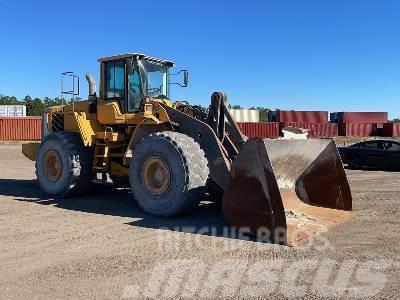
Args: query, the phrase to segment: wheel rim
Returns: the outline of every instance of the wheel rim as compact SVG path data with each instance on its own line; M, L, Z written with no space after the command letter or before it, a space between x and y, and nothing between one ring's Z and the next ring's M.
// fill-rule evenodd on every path
M54 150L50 150L45 153L43 164L44 163L43 169L46 176L49 180L54 182L58 180L60 178L62 171L62 165L60 156L57 151Z
M153 157L149 158L144 164L143 167L143 181L146 188L154 195L159 195L163 193L168 189L171 179L170 170L167 164L164 160L159 157Z

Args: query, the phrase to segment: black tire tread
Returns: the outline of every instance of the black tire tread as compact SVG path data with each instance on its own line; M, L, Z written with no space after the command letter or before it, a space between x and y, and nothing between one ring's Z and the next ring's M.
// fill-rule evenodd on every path
M74 132L61 131L59 132L54 132L46 136L41 143L42 146L47 140L55 140L60 143L67 150L71 157L70 174L71 174L69 184L60 192L56 194L45 193L49 196L56 198L63 198L80 195L88 192L92 183L92 171L93 153L92 149L85 147L79 134ZM41 164L36 160L36 176L38 168L41 168ZM42 190L45 189L41 186ZM40 181L38 185L41 185Z
M183 159L184 167L186 171L186 177L185 181L186 187L186 194L183 198L182 202L178 203L168 212L157 214L159 216L163 216L165 217L179 215L192 209L198 205L200 201L204 198L207 192L206 184L209 174L208 161L203 150L201 149L199 144L192 138L184 134L170 131L164 131L162 132L152 133L142 139L138 144L138 145L148 139L152 139L155 137L166 140L173 145L180 154ZM140 206L140 201L137 202Z

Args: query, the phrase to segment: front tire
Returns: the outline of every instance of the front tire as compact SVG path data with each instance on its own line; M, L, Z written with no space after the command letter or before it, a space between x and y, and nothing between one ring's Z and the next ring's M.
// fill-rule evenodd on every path
M141 208L147 213L158 216L167 217L178 215L188 211L198 205L199 202L205 198L207 190L206 184L209 173L208 163L203 150L200 147L193 139L183 134L175 132L166 131L164 132L154 133L144 137L134 148L130 169L130 181L132 193Z
M93 152L92 148L85 147L79 134L71 132L54 132L46 136L43 140L40 146L36 162L36 173L38 182L40 187L45 194L54 198L63 198L77 195L85 193L89 190L92 182L92 170Z

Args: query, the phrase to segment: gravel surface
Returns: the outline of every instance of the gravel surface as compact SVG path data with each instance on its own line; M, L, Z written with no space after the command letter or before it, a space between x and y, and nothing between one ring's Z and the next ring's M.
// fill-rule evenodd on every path
M400 291L400 211L399 207L400 173L373 171L347 171L353 195L354 216L351 221L339 226L302 247L292 248L248 241L227 228L216 205L205 202L189 215L170 219L157 218L146 215L140 210L127 190L116 190L109 186L96 185L90 195L71 199L57 200L45 198L35 181L34 163L24 158L20 151L20 145L0 144L0 298L143 298L223 297L238 298L287 298L298 297L313 299L322 297L333 298L398 298ZM234 237L225 238L229 234Z

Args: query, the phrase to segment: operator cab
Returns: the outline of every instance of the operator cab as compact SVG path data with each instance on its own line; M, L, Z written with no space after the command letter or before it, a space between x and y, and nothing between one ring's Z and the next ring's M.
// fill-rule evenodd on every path
M145 98L148 97L159 99L169 99L169 69L175 65L172 61L164 60L141 54L133 53L135 54L126 54L97 59L101 64L101 79L100 98L101 100L118 102L121 113L126 114L136 113L140 111ZM185 83L187 80L187 71L185 71Z

